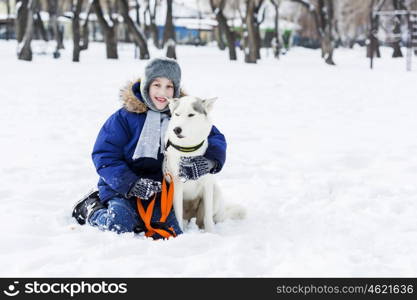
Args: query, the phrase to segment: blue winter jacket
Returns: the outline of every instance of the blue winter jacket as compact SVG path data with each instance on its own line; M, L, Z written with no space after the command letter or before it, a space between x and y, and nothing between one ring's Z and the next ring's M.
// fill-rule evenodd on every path
M116 196L127 197L128 192L139 178L149 178L155 180L161 181L163 177L162 170L163 154L159 153L157 160L150 158L140 158L133 161L132 157L141 133L146 117L146 107L140 94L140 81L134 83L130 83L122 90L120 95L123 103L123 107L110 116L101 129L99 133L93 149L92 158L97 171L100 177L98 184L99 194L100 200L104 203ZM224 137L214 125L208 138L208 148L204 156L209 159L213 160L217 163L216 169L211 172L216 173L220 171L224 164L226 156L226 142Z

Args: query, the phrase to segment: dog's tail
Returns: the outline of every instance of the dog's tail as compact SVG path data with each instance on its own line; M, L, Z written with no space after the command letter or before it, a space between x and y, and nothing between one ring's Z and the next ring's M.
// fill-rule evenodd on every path
M241 205L233 203L226 203L223 201L216 201L216 202L224 207L217 209L218 213L214 216L214 219L215 223L222 222L228 219L236 220L240 220L245 218L246 216L246 209ZM214 190L214 195L217 199L222 198L222 196L220 188L215 183Z
M246 217L246 210L242 205L229 203L225 205L225 213L227 218L230 219L236 220L243 219Z

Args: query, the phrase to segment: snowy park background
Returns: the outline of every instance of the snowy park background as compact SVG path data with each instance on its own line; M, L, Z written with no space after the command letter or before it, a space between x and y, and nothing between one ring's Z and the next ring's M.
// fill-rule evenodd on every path
M215 123L226 136L228 143L227 163L218 177L227 200L244 205L248 212L246 220L219 223L214 234L204 233L191 224L183 235L167 241L155 241L131 234L118 235L87 226L78 226L70 216L73 204L96 184L97 178L90 155L98 131L108 116L120 107L118 91L127 81L139 77L146 61L133 60L133 45L119 44L119 61L104 59L104 44L92 43L79 64L72 63L70 50L59 61L39 55L30 63L15 58L16 42L0 41L1 89L0 132L1 156L0 180L1 210L0 276L14 277L37 276L76 277L80 276L141 277L320 277L417 276L417 134L416 101L417 65L414 59L413 71L406 73L404 59L390 59L391 49L381 48L383 58L376 61L375 69L370 71L364 48L337 49L337 66L326 65L320 58L320 51L295 47L278 61L263 51L263 59L256 64L244 64L241 57L233 63L215 47L177 46L178 60L183 70L183 86L188 93L202 97L219 96L214 112ZM151 47L152 57L164 54ZM34 51L42 47L34 43Z

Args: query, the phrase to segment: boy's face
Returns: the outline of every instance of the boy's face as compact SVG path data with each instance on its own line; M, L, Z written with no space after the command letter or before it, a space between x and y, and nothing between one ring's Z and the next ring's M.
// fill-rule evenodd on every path
M172 98L174 95L174 86L172 82L167 78L163 77L159 77L155 79L154 79L150 85L149 90L149 95L153 103L158 110L162 110L167 107L168 103L168 102L165 97Z

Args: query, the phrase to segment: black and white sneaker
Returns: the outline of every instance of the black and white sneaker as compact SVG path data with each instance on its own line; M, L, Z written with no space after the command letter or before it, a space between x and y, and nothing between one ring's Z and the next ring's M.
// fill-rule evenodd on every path
M80 225L84 225L90 215L99 209L105 208L105 206L101 203L99 198L99 194L97 190L92 190L91 192L87 194L87 195L77 202L73 209L72 214L72 215Z

